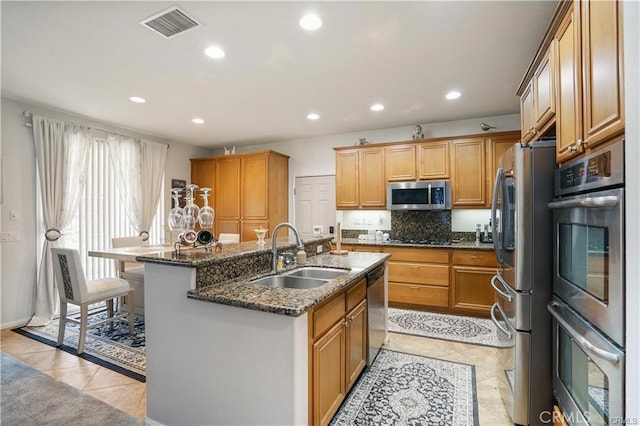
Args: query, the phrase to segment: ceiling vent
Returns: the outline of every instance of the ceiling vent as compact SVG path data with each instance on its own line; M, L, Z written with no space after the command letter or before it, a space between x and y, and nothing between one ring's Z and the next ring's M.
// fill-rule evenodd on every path
M141 24L168 39L173 37L197 26L202 25L197 21L191 17L183 10L177 6L173 6L173 7L158 13L142 21Z

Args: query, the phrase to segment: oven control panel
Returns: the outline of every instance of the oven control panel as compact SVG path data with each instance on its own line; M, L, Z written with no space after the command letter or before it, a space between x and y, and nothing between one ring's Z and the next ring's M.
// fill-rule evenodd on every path
M577 193L582 191L598 189L611 186L623 185L623 140L617 143L608 147L604 150L590 155L568 164L555 171L555 196Z

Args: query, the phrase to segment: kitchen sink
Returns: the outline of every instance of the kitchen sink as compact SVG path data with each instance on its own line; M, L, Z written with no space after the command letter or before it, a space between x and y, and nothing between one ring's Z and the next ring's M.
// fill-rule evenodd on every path
M329 280L337 278L345 274L350 271L343 269L323 268L315 267L303 267L286 274L286 276L298 277L311 278L324 279Z
M288 275L276 275L274 276L269 276L255 280L250 282L250 284L257 284L275 287L298 289L310 289L319 287L329 282L329 280Z

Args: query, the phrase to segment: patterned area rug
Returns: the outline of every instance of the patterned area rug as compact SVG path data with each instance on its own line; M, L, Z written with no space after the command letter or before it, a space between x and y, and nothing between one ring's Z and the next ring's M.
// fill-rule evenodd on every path
M79 357L126 375L142 382L146 381L145 325L144 317L136 316L134 326L134 336L130 336L128 323L124 321L114 321L112 331L108 323L89 330L85 344L85 351ZM38 327L22 327L13 331L55 347L60 323L56 318L47 325ZM63 344L60 348L66 352L75 355L78 347L79 329L79 324L67 322ZM89 317L89 324L105 320L107 313L103 312Z
M453 341L472 344L502 348L511 346L512 344L504 333L496 327L490 319L477 318L462 316L389 308L389 331L394 332Z
M475 377L475 366L463 364L381 349L373 363L360 378L331 422L332 425L425 425L478 426L478 413Z

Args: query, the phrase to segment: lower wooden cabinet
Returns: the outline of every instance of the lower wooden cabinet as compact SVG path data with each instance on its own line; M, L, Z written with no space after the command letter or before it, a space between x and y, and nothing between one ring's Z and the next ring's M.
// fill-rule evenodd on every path
M456 313L472 315L489 316L491 307L495 301L495 294L490 283L492 278L496 273L497 263L493 252L487 251L454 250L452 257L451 282L451 309Z
M390 307L411 308L434 307L447 309L449 304L449 250L422 248L398 247L383 248L384 252L391 254L388 273L389 277L388 298Z
M311 311L310 328L310 374L311 386L310 411L310 423L314 425L325 425L330 422L346 395L365 367L367 352L367 315L366 282L364 279Z

